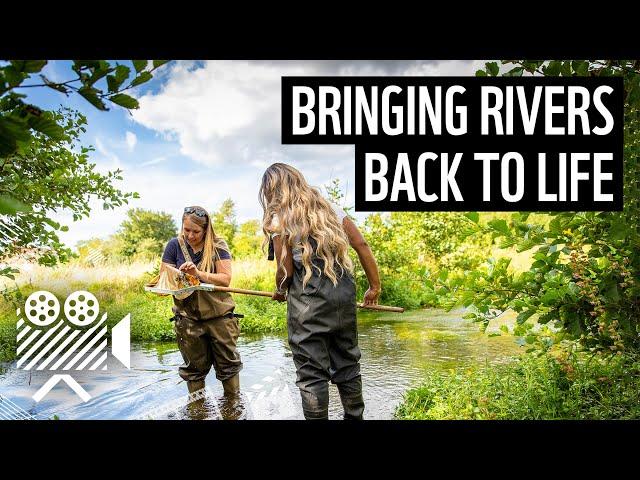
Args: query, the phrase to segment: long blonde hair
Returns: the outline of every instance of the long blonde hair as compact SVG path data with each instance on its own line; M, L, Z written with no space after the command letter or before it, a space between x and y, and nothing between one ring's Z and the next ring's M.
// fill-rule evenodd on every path
M323 197L318 189L310 186L300 172L291 166L281 163L273 163L264 173L259 193L259 199L263 209L263 232L268 241L274 218L277 218L279 225L278 232L291 248L298 246L302 249L302 261L304 268L303 289L312 275L312 267L321 270L313 264L311 258L314 253L310 238L316 241L315 253L324 263L323 270L318 272L325 274L335 286L338 280L338 271L341 277L345 271L353 273L353 264L348 254L349 240L336 213L328 201ZM279 266L284 269L284 254Z
M203 208L198 206L186 207L189 209L200 209L206 213L205 217L201 217L193 213L183 213L180 235L186 243L183 231L184 224L184 220L188 218L203 229L205 233L203 251L203 256L198 268L210 273L214 271L215 261L219 260L219 255L218 250L223 250L230 253L225 241L216 235L209 213Z

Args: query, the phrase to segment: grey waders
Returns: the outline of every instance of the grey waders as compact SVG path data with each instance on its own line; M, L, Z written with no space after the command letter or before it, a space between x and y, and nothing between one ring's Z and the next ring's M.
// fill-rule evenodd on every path
M328 380L337 385L344 410L344 419L362 419L364 408L359 360L362 356L358 346L356 315L356 299L355 284L351 275L346 272L340 277L335 287L329 278L312 268L313 274L303 291L302 284L304 273L300 249L293 249L294 274L287 297L288 307L288 338L297 372L296 384L300 389L303 411L305 419L328 419L329 392ZM321 260L313 256L313 263L322 270L323 266ZM315 251L315 241L311 241Z

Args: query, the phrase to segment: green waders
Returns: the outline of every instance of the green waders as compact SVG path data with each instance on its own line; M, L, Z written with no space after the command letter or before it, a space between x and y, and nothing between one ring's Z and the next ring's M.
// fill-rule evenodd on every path
M293 250L294 273L288 294L288 339L292 352L297 374L296 384L300 389L303 411L305 419L328 419L329 390L328 385L329 379L337 385L344 410L344 419L362 419L364 408L359 360L361 355L358 345L356 314L355 284L351 275L345 272L335 287L329 278L312 268L313 274L303 291L302 282L304 271L300 251ZM322 269L322 261L314 258L313 263Z
M225 395L239 395L239 373L242 368L241 358L236 346L240 330L237 315L233 313L235 304L229 293L221 292L195 291L183 299L174 298L174 305L173 309L175 322L174 328L179 348L185 364L179 367L179 374L188 384L189 391L193 392L205 387L205 378L213 365L216 373L216 378L222 382ZM182 237L177 237L186 261L192 261Z

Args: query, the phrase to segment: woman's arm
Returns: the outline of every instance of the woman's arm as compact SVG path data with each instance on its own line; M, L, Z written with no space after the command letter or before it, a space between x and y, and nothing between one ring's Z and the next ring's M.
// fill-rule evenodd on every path
M366 274L369 284L369 288L365 294L363 301L364 305L374 305L378 303L378 298L381 292L381 284L377 264L370 247L357 227L347 216L343 221L343 227L349 239L350 244L358 254L359 260Z
M180 270L197 277L204 283L227 287L231 284L232 272L231 259L217 260L215 264L216 273L205 272L197 269L196 265L191 262L186 262L180 266Z
M291 249L287 242L283 241L281 235L277 235L273 237L274 252L277 268L275 280L276 284L276 291L272 297L273 300L281 301L285 301L286 297L282 292L287 290L292 280L293 272L293 262ZM281 260L284 255L284 269L280 267Z

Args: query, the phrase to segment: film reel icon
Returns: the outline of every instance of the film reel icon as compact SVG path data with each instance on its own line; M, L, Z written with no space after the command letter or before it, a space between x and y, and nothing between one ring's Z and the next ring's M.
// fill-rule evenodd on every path
M57 318L60 312L60 304L56 297L51 293L46 291L38 291L33 293L26 299L24 312L27 318L30 322L40 327L47 326L54 322Z
M76 291L68 296L64 305L64 312L68 320L73 324L77 326L86 326L93 322L97 317L99 313L99 304L95 296L89 292L85 291Z

